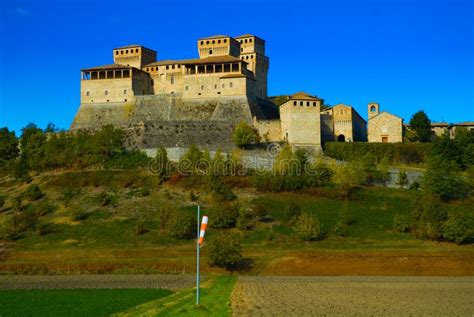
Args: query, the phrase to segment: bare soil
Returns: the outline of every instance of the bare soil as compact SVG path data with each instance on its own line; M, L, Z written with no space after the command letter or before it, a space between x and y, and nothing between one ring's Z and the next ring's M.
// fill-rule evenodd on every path
M292 277L274 276L263 277L240 277L232 294L231 304L234 316L317 316L321 315L334 316L407 316L411 315L420 316L472 316L474 312L474 278L470 277L365 277L361 276L343 277Z

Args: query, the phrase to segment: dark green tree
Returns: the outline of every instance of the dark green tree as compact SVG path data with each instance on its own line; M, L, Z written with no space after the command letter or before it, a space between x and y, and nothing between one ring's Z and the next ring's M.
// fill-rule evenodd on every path
M19 149L18 145L19 143L14 131L9 131L8 127L0 128L0 166L2 163L2 161L8 161L15 158L19 155Z
M423 110L420 110L413 115L409 122L411 129L413 129L416 133L417 137L417 141L422 142L427 142L431 141L432 132L431 131L431 121Z
M246 145L254 143L259 142L260 138L257 131L252 127L248 124L246 122L242 121L235 126L232 136L232 140L234 144L240 147L242 147Z

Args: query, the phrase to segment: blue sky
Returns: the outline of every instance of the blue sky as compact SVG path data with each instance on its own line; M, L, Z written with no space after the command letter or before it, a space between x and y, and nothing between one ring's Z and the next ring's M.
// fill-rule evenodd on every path
M112 48L128 44L142 44L158 51L158 59L173 59L197 57L196 38L217 34L239 35L245 33L252 33L266 39L266 52L270 58L269 95L289 94L302 90L317 95L330 104L343 103L353 105L363 117L367 116L366 106L368 102L378 101L382 109L398 115L408 121L414 112L423 108L433 121L474 121L474 100L473 1L465 0L394 0L236 1L87 1L19 1L5 0L0 3L0 127L5 126L18 131L29 122L34 122L43 127L51 121L61 128L68 128L79 105L80 68L112 63Z

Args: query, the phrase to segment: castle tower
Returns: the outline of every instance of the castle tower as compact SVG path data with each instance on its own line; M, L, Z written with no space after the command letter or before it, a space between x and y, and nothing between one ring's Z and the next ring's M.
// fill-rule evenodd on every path
M320 147L321 143L321 120L320 111L323 100L303 92L299 92L289 97L287 101L280 106L280 114L282 139L286 141L292 146L311 147Z
M199 55L200 60L201 59L216 56L231 56L238 57L240 47L238 42L233 38L229 36L223 35L217 35L198 39L197 43Z
M257 81L257 96L261 98L267 98L267 77L269 66L269 58L265 54L265 41L259 37L249 34L245 35L238 36L235 38L240 44L240 58L248 63L248 69L253 72L254 76Z
M140 69L145 65L155 62L157 58L157 52L139 45L129 45L127 46L119 47L114 49L113 52L114 63L123 65L130 66Z
M369 120L373 117L379 114L380 110L380 107L378 103L372 102L368 104L368 118Z

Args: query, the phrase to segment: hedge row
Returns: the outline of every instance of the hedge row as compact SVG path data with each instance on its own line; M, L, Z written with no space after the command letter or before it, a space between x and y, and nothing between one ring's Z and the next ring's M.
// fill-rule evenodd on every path
M350 161L363 156L367 153L373 154L379 163L385 156L388 160L389 164L397 165L398 164L413 164L417 165L426 163L430 155L432 148L432 143L368 143L356 142L352 143L342 142L327 142L324 147L325 156L326 155L335 159L346 161Z

